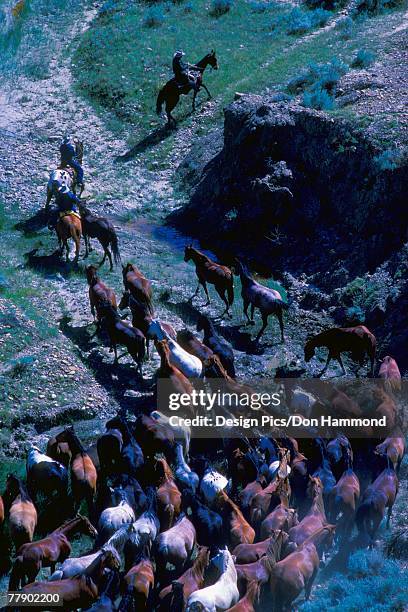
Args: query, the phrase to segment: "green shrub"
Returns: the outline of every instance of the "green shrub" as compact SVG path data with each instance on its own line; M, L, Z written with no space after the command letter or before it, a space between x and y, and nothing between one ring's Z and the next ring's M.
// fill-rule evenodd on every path
M272 29L283 31L291 35L299 35L307 32L315 28L324 26L332 15L329 11L319 8L315 10L305 10L299 7L295 7L288 12L273 19L271 25Z
M217 18L229 12L233 5L233 0L212 0L211 6L210 15Z
M375 55L371 52L363 49L360 49L357 53L351 64L351 67L356 68L365 68L369 66L373 63L375 59Z
M347 65L337 58L333 58L331 62L318 64L310 64L307 70L290 80L287 85L288 93L295 94L303 93L303 105L309 107L319 110L332 110L335 106L335 93L337 84L339 80L347 71Z
M346 40L352 37L354 29L354 23L352 18L348 16L344 16L339 19L336 24L336 30L339 31L340 35L343 40Z
M388 170L392 171L398 168L401 162L402 156L401 152L397 149L387 149L380 154L375 157L374 161L377 165L379 169L383 171Z
M326 90L319 86L317 86L311 90L304 93L302 102L304 106L318 110L333 110L335 104L334 97Z
M143 18L143 26L150 28L158 27L164 23L165 19L165 15L164 15L162 7L156 6L152 6L147 9Z

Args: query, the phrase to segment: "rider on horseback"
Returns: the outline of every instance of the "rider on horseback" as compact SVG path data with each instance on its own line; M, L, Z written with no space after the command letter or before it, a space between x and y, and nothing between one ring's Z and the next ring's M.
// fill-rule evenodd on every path
M61 167L69 165L76 171L77 175L76 181L79 186L83 187L83 169L77 158L77 154L74 137L68 135L63 138L60 147L61 163Z
M191 74L190 70L194 70L202 72L202 68L190 63L182 61L182 57L186 54L183 51L179 50L174 53L172 64L172 67L175 77L176 82L181 90L187 85L190 86L194 89L196 88L197 81L193 74Z
M56 199L57 209L53 209L48 225L49 229L55 229L59 217L60 217L67 213L72 212L76 213L79 217L79 205L81 201L76 195L65 186L61 186L58 190L56 195Z

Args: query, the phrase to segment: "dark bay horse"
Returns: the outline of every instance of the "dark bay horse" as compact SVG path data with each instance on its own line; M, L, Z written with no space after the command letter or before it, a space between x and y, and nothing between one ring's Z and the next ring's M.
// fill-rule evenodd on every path
M176 121L171 113L178 103L181 95L187 95L193 89L193 95L192 108L195 112L195 101L198 92L202 86L207 93L210 100L211 95L208 89L204 84L202 80L205 69L210 65L213 70L218 70L218 61L214 50L203 57L200 61L195 64L200 70L197 75L195 87L192 87L190 84L180 87L175 78L169 80L159 92L156 104L156 113L160 115L164 102L168 121L167 127L176 126Z
M226 307L221 316L225 314L231 317L229 310L233 303L234 299L234 288L232 271L227 267L216 263L203 253L189 245L185 247L184 256L184 261L187 262L191 260L195 263L196 273L198 280L198 285L191 299L197 296L201 284L207 297L207 302L204 306L210 305L210 298L207 287L207 283L213 284L218 294L225 304Z
M111 271L113 268L112 254L115 265L121 265L121 258L118 246L117 234L113 225L107 218L94 215L88 208L81 204L79 207L82 221L82 231L85 243L85 253L84 258L88 257L89 252L91 252L91 247L90 238L96 238L100 243L104 250L104 254L103 259L97 265L102 266L108 256Z
M357 510L356 517L356 521L357 527L360 533L365 533L370 539L370 544L374 542L374 537L383 519L386 509L388 509L387 518L387 528L389 527L393 505L397 495L399 487L398 478L393 468L385 468L372 484L368 486L363 495L361 504Z
M89 299L91 312L99 327L102 316L101 306L102 307L103 302L108 301L116 311L117 307L116 296L113 290L106 285L98 276L96 266L91 265L86 268L86 275L89 288Z

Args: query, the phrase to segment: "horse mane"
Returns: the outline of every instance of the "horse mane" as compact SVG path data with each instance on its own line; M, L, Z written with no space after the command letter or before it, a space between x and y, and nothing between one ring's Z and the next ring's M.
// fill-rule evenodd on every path
M311 509L315 507L324 516L325 516L325 512L323 496L323 486L319 477L314 477L313 476L314 480L318 479L321 486L321 487L318 495L316 495L312 498L312 502ZM308 491L309 489L311 483L309 483L308 487Z
M86 454L86 452L82 444L82 443L76 434L72 426L71 428L67 428L63 433L66 433L72 440L78 448L78 449L81 454Z
M159 458L157 461L162 467L164 475L159 479L159 484L163 484L165 482L170 480L174 480L174 476L172 471L166 460L163 458Z
M14 501L15 497L16 498L19 494L22 502L32 502L31 498L29 494L25 483L18 477L13 474L9 474L7 479L12 479L17 485L18 490L15 496L10 501ZM6 488L6 493L8 493L11 497L8 486Z
M216 367L218 370L218 374L220 378L224 378L225 380L235 382L229 375L223 366L218 356L214 354L209 357L209 358L205 360L204 364L204 368Z
M281 551L283 540L283 532L284 531L280 530L276 539L270 541L267 548L266 553L260 560L261 564L269 571L278 562Z
M204 576L204 571L208 565L209 561L210 551L208 547L202 547L199 551L195 560L191 568L191 571L198 576Z
M101 551L104 551L108 549L112 551L113 550L118 553L117 549L122 550L125 544L128 539L129 533L131 531L132 523L117 530L107 541L101 548Z
M296 550L302 549L304 546L311 542L313 543L313 538L327 530L329 530L328 531L336 529L334 525L333 525L328 524L324 525L319 528L314 532L299 545Z
M248 600L254 603L256 600L258 603L259 599L260 592L261 586L261 582L256 580L251 580L248 584L246 592L243 598Z

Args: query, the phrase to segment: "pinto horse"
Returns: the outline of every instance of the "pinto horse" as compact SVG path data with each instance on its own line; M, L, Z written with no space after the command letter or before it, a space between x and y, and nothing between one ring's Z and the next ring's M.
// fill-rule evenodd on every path
M175 78L170 79L159 92L156 104L156 111L159 116L161 113L163 104L165 103L168 127L176 126L176 121L171 113L178 103L181 95L187 95L193 89L192 111L195 111L195 102L198 91L203 87L207 93L209 100L211 97L210 92L203 82L203 74L208 65L213 69L217 71L218 67L217 58L214 49L195 64L199 70L195 80L195 86L188 84L180 86Z
M57 194L58 190L62 187L66 187L71 191L75 193L76 189L76 171L70 166L61 166L51 172L47 185L47 195L45 208L48 209L52 198ZM82 164L83 154L83 143L77 139L75 139L76 159L77 157L79 163ZM79 196L81 196L85 185L83 183Z
M27 486L31 496L35 501L36 494L40 491L43 495L48 496L55 492L62 497L67 496L68 482L68 472L65 466L44 454L36 447L32 446L29 450L27 456L26 468L27 474Z
M175 581L161 590L158 596L160 612L172 612L178 608L175 605L178 595L178 591L181 590L182 600L180 610L185 606L190 595L195 591L201 589L204 584L204 573L209 563L210 552L208 547L201 546L191 568L188 569Z
M71 486L76 510L83 498L87 501L89 514L92 511L93 501L96 490L97 474L96 469L91 459L84 449L79 439L76 435L73 428L69 427L55 437L57 442L67 442L69 446L72 455L71 464Z
M362 497L362 500L356 514L356 522L359 533L368 535L371 544L373 543L375 535L384 517L385 511L388 507L387 518L387 528L389 527L393 505L397 495L399 487L398 478L393 468L385 468L379 475L373 483L367 487Z
M82 227L81 220L74 213L68 213L58 219L56 226L56 232L59 244L59 254L62 256L64 248L66 249L66 261L69 261L69 250L68 241L71 237L75 244L75 252L74 263L77 263L79 259L80 247L80 243L82 232Z
M196 612L200 610L227 610L238 602L239 598L239 593L237 585L237 573L231 553L226 549L219 552L216 556L212 558L211 563L218 570L220 575L217 581L213 585L194 591L189 597L186 605L185 612Z
M86 276L89 289L89 298L91 313L95 321L96 320L100 323L103 314L101 308L104 302L109 302L116 311L117 307L117 304L115 292L99 279L97 272L97 266L91 265L86 268Z
M20 586L28 582L33 582L38 574L41 568L47 567L51 567L51 573L55 571L55 566L57 562L62 562L69 557L72 548L68 538L77 533L81 533L96 538L97 532L87 518L78 514L75 518L69 520L43 539L28 543L22 545L17 552L17 556L14 562L10 577L9 590L18 590Z
M269 315L273 315L277 317L279 323L281 335L281 341L284 342L283 310L287 310L289 306L282 298L281 294L276 290L262 285L252 278L246 266L238 260L236 260L236 270L240 277L242 288L241 293L243 301L243 311L249 324L254 325L253 319L255 308L258 308L261 314L263 324L254 342L258 342L267 327ZM248 308L251 304L251 317L248 316Z
M113 267L112 254L115 265L121 265L121 258L118 246L118 238L114 226L109 220L104 217L96 216L85 206L80 204L79 208L82 222L82 228L86 249L84 258L88 257L91 247L90 238L96 238L100 243L104 251L103 259L97 265L102 266L107 256L110 264L110 270L112 271Z
M8 515L10 535L17 552L24 543L32 542L34 533L37 523L37 512L35 507L22 480L13 475L9 474L6 481L6 489L3 498L5 514Z
M364 325L346 328L331 328L320 333L311 338L307 341L304 349L305 361L309 362L315 354L315 349L319 347L326 347L328 350L328 355L326 363L323 369L319 374L319 377L325 373L332 359L337 359L344 375L346 372L341 357L341 352L350 352L353 361L358 362L360 368L363 363L366 355L370 358L370 374L373 375L376 350L376 338Z
M214 285L216 291L224 303L226 307L221 316L225 314L231 317L229 310L233 303L234 299L234 288L232 271L228 267L218 264L201 252L189 245L185 247L184 256L184 261L187 262L191 260L195 263L196 273L198 280L198 285L191 299L197 296L201 285L203 288L207 297L207 302L204 306L210 305L210 298L207 287L207 283Z

